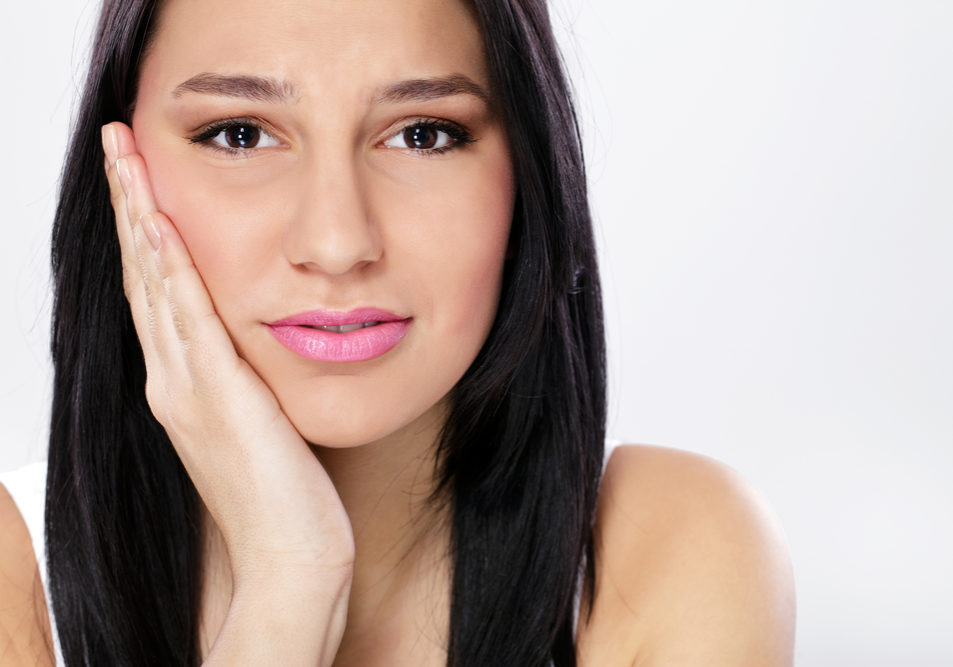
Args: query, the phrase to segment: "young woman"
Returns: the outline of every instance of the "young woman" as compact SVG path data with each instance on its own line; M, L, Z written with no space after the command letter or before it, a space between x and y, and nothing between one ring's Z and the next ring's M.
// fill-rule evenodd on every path
M772 521L742 482L718 464L687 454L647 447L617 447L604 467L604 355L599 288L577 130L544 5L536 1L301 0L106 0L65 171L53 238L55 391L48 464L6 476L0 498L0 652L6 664L229 665L785 665L791 663L793 604L788 561ZM29 496L45 479L45 504Z

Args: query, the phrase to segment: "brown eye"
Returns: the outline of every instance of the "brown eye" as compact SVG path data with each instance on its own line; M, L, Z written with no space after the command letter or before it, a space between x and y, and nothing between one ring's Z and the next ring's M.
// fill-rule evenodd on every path
M384 141L383 145L389 148L399 148L408 149L424 154L435 154L450 150L460 145L471 143L474 141L463 128L449 123L437 121L421 120L405 127Z
M403 134L404 143L409 147L417 149L431 149L436 145L438 138L438 131L433 128L422 125L416 125L404 129Z
M251 148L257 145L261 134L259 128L249 125L236 124L223 131L225 141L230 148Z
M251 155L259 149L277 147L282 143L274 137L256 123L250 121L236 120L228 120L213 124L195 138L191 139L192 143L202 144L212 149L229 153L233 155L246 154Z

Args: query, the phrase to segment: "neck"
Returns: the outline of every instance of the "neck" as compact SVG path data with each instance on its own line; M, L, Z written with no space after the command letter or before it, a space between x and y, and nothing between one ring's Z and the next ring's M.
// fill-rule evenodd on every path
M313 450L332 480L350 519L355 542L356 554L352 598L377 597L373 592L401 575L407 575L422 559L445 556L446 552L447 523L443 519L440 505L433 503L431 498L435 488L435 452L441 421L428 413L408 426L382 440L352 448L333 448L313 446Z

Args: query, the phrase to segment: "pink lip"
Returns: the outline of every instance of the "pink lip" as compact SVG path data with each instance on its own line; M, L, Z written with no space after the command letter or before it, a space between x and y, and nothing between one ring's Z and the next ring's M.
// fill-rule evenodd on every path
M319 310L299 314L267 325L276 339L289 350L309 359L325 362L353 362L370 360L383 355L396 346L408 331L413 318L402 318L386 311L370 308L363 308L347 312ZM379 324L345 333L338 333L312 328L320 326L339 326L365 323L366 322L379 322Z

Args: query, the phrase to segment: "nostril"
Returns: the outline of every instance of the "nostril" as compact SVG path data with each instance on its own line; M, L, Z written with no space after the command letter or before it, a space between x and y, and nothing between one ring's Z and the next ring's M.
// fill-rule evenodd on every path
M380 259L383 254L378 238L378 234L365 223L358 223L346 229L336 225L313 223L292 226L287 232L283 241L285 255L291 264L313 271L319 271L331 274L342 274L352 270L361 268Z
M383 251L381 243L382 237L369 205L372 200L364 178L342 161L334 161L335 170L328 167L332 162L328 161L319 166L297 172L293 190L288 193L292 202L283 232L282 249L289 262L301 269L337 275L365 267L381 258Z

